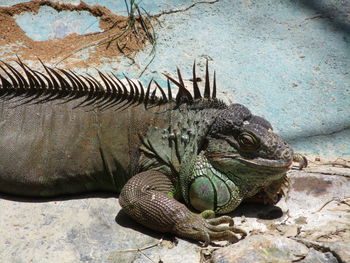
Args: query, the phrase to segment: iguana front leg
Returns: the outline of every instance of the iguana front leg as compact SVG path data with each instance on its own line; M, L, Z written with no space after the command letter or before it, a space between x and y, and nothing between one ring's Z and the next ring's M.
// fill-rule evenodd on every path
M217 240L227 240L233 243L239 240L235 233L239 233L245 237L245 232L238 228L234 227L232 218L228 216L223 216L216 218L208 218L208 214L213 214L205 211L200 214L193 213L183 204L168 195L175 190L169 178L160 172L156 171L147 171L138 174L131 178L122 190L119 199L120 204L126 213L139 223L147 227L160 232L172 233L178 236L191 239L203 241L206 246L212 241Z

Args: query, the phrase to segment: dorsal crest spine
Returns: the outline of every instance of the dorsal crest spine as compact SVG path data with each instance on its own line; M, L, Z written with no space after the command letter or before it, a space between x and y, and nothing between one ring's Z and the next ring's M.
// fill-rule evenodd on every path
M85 107L89 106L103 110L110 108L114 108L120 110L133 106L144 104L145 108L162 105L170 102L175 102L176 108L184 103L191 105L205 101L217 102L216 97L216 86L215 71L214 74L212 93L210 86L209 79L208 60L206 64L205 84L204 99L198 87L196 72L195 61L193 65L193 95L185 86L180 70L177 68L178 81L169 75L164 74L167 79L167 94L157 82L151 79L146 90L140 81L135 82L124 75L126 83L111 73L103 73L97 70L100 80L88 74L84 75L78 74L70 70L49 67L39 60L44 69L44 73L32 69L28 66L18 59L17 63L23 72L18 71L16 68L5 62L1 61L0 68L0 98L6 101L17 97L20 104L38 104L56 100L61 100L63 103L83 98L75 107ZM174 101L170 83L173 83L179 88Z

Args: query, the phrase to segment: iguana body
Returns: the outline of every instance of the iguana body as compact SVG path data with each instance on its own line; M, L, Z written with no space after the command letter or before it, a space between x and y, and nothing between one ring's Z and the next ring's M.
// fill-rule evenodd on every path
M206 73L206 86L203 99L195 81L193 96L186 90L179 72L179 81L167 77L180 88L175 100L171 99L170 88L167 95L161 90L162 97L158 99L148 85L147 91L129 80L129 91L118 79L100 73L101 81L58 69L54 70L44 66L46 73L38 73L19 62L24 74L5 63L1 66L2 70L0 97L0 192L28 196L51 196L96 191L109 191L120 193L120 203L124 210L137 221L146 226L161 232L170 232L180 236L209 242L218 239L237 240L235 233L244 233L233 226L232 218L225 216L213 219L206 219L215 212L221 214L232 211L245 199L257 196L261 199L272 200L278 192L293 159L293 151L279 136L272 132L272 126L262 118L252 115L246 107L236 104L228 106L216 99L216 87L210 92L208 69ZM202 212L198 214L191 212L188 208ZM227 227L221 223L231 223ZM157 106L146 110L150 105Z
M137 163L140 153L138 149L140 145L139 134L145 133L148 127L160 122L162 115L155 114L150 111L145 111L143 106L131 107L121 112L115 112L114 108L101 111L97 109L91 110L84 108L71 109L76 105L76 101L58 105L56 101L35 105L23 105L14 107L14 100L0 102L0 191L4 193L32 196L53 196L63 194L80 193L90 191L105 191L120 192L121 188L136 170Z

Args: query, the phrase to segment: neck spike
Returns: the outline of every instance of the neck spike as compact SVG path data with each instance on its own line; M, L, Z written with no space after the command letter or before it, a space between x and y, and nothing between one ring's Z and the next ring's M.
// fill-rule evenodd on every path
M208 63L208 59L206 62L206 66L205 81L205 87L204 96L206 99L210 99L210 83L209 76Z

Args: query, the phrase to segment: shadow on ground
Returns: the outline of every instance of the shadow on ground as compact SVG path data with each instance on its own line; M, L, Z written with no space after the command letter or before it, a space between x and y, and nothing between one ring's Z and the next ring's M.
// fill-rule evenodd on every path
M350 19L347 19L350 9L350 3L347 1L342 1L345 2L341 5L336 6L331 4L325 5L329 1L309 0L298 0L299 4L304 8L310 9L315 11L315 17L310 19L325 19L333 26L336 31L340 30L344 32L348 35L350 35ZM291 1L294 2L296 1Z
M114 193L102 192L95 192L93 193L77 194L67 195L67 194L59 196L53 197L23 197L0 193L0 199L4 199L10 201L22 202L29 203L39 203L50 202L59 201L76 200L80 200L92 198L111 198L113 197L118 198L119 195Z

